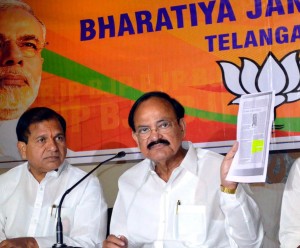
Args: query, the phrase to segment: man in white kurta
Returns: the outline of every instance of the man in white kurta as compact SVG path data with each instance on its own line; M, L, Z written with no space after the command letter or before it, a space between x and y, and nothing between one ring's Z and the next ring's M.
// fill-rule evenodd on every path
M139 98L131 108L128 119L128 123L132 130L132 135L146 159L124 173L119 180L119 192L114 207L111 221L110 234L103 244L103 248L136 248L140 247L171 248L195 247L200 248L235 248L239 247L250 248L260 248L263 236L262 225L258 208L254 201L247 193L248 187L236 182L227 181L226 176L238 147L236 142L225 157L207 150L195 149L191 143L182 142L185 136L186 126L184 119L184 108L177 100L162 92L148 92Z
M300 210L299 206L300 200L300 159L298 158L291 167L285 187L283 194L281 210L280 226L279 237L280 243L280 247L285 248L297 247L300 246Z
M113 211L110 233L126 235L129 241L128 247L144 247L145 243L150 247L207 247L211 248L246 247L252 248L259 247L262 236L262 229L259 219L259 211L254 201L247 195L248 187L240 183L235 194L228 194L220 191L220 181L218 177L223 156L204 149L195 149L190 142L187 147L188 151L183 161L173 172L168 182L165 182L158 177L150 160L146 159L124 173L119 180L119 193Z
M35 237L39 247L52 247L56 242L57 207L64 192L72 186L83 177L86 173L65 161L57 171L52 171L48 172L43 180L39 184L29 171L27 162L10 170L6 173L0 176L0 242L3 240L16 237ZM89 247L93 247L105 239L106 229L107 207L99 181L95 176L90 176L81 183L65 197L61 213L64 234L63 239L64 243L74 246Z
M58 244L54 247L60 247L64 244L76 247L92 248L105 239L107 226L107 207L99 181L95 176L89 176L82 181L66 196L61 204L61 199L65 192L86 176L85 172L67 163L65 159L67 151L66 138L66 121L62 116L53 110L45 107L36 107L28 110L21 115L16 128L18 141L17 145L21 156L26 162L10 170L0 176L0 248L46 248ZM63 233L62 240L60 233L56 236L57 208L60 204L62 227L59 231Z

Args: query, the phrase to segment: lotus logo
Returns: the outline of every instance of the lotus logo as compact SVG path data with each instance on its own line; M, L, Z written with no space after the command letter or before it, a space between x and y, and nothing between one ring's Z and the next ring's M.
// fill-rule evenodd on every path
M229 61L218 61L222 71L223 82L226 89L232 94L236 96L228 105L235 104L239 104L240 98L242 95L252 93L263 92L273 90L275 91L275 113L277 108L283 104L298 101L300 98L300 79L299 50L290 53L280 60L277 59L272 52L269 53L260 67L254 60L242 57L240 58L241 62L241 67L240 67Z

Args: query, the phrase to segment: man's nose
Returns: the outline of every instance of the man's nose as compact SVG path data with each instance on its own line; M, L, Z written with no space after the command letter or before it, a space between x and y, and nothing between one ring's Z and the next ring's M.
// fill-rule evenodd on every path
M23 55L21 50L19 46L14 42L10 42L6 44L5 45L5 46L0 49L2 49L0 58L1 66L10 66L17 65L17 64L22 66L23 64Z
M157 140L161 135L158 129L159 128L154 128L150 129L149 139L150 138L152 140Z
M58 150L58 146L55 140L49 139L48 144L48 149L52 151L57 151Z

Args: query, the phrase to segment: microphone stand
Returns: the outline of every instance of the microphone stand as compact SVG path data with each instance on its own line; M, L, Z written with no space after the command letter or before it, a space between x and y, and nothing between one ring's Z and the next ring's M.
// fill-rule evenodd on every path
M80 180L67 190L65 192L62 196L62 197L59 204L57 208L57 218L56 235L56 239L57 243L52 246L52 248L62 248L60 247L67 248L79 248L81 247L77 247L67 246L67 245L63 243L63 227L61 219L61 210L62 204L67 194L68 194L79 184L96 170L103 164L107 162L116 158L120 158L125 156L126 154L123 150L112 157L100 163L93 169L83 177Z

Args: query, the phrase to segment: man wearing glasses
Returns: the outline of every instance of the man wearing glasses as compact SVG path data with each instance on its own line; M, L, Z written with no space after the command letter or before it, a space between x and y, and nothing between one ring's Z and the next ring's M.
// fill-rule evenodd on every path
M0 138L1 142L0 147L0 154L9 157L19 158L19 154L15 148L17 140L15 136L15 129L17 120L20 116L34 101L38 94L41 78L43 59L41 56L41 51L45 44L45 40L46 30L44 25L34 14L31 8L24 2L16 0L1 0L0 3L0 96Z
M234 182L226 181L226 175L231 165L232 159L237 150L237 144L234 145L225 157L207 150L194 148L191 142L183 142L186 131L183 106L176 100L163 92L149 92L140 97L133 106L129 114L128 121L132 131L132 135L146 159L124 173L119 180L119 192L114 206L110 229L111 233L103 244L103 248L126 247L153 247L157 248L202 247L208 248L249 247L253 248L260 247L263 236L263 232L258 208L254 201L246 192L250 189L245 185Z

